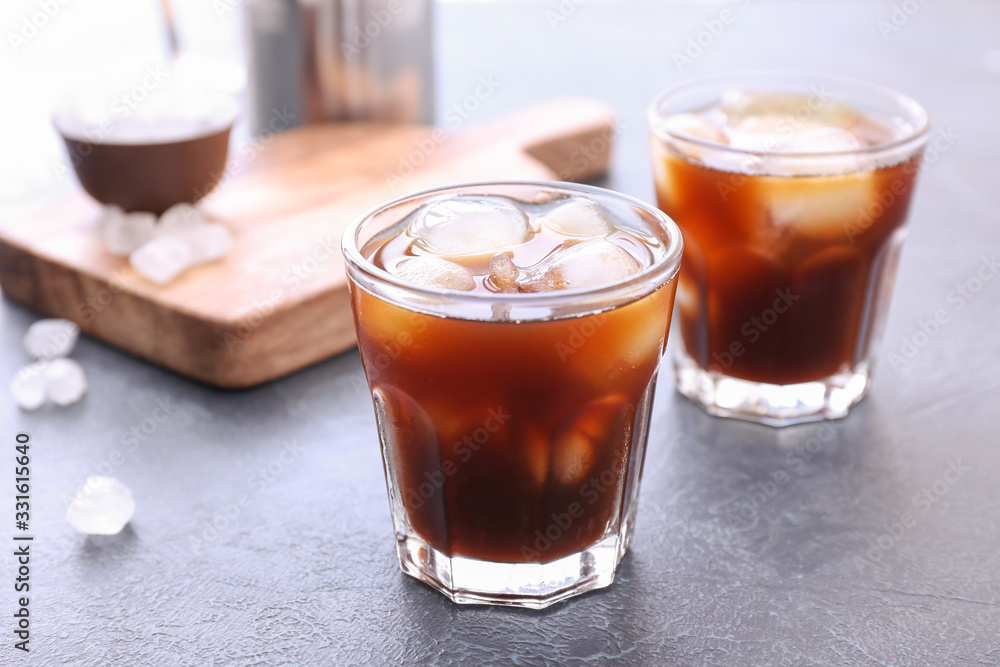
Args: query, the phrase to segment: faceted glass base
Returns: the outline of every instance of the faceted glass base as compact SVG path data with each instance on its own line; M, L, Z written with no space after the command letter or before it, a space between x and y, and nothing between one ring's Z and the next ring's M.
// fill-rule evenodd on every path
M863 398L870 384L868 364L861 364L852 373L840 373L818 381L787 385L778 385L755 382L729 377L717 372L701 369L687 354L675 354L674 365L676 387L680 393L703 407L707 413L717 416L732 418L778 427L807 422L846 417L851 406Z
M619 545L617 534L609 535L590 548L548 563L508 563L480 560L458 556L450 557L436 549L416 535L397 534L397 553L403 571L436 589L458 604L497 604L539 609L584 592L609 586L613 581L616 568L628 544Z

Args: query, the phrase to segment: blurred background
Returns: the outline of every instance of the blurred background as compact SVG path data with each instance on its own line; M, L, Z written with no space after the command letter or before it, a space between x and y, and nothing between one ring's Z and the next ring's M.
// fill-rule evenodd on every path
M544 80L546 96L581 95L617 101L623 139L614 164L615 183L648 201L653 195L644 142L629 140L645 133L644 109L656 93L680 80L733 70L764 68L800 69L848 75L890 85L929 106L935 126L947 126L961 113L986 113L1000 104L1000 86L976 87L968 85L981 76L995 82L1000 78L1000 45L994 2L877 2L869 0L834 2L743 0L734 3L646 0L437 0L434 15L434 113L440 125L449 109L472 92L480 76L504 72L498 91L466 120L473 125L539 100L537 81ZM0 115L4 149L0 155L0 214L10 215L76 186L49 117L59 98L75 87L115 76L126 78L171 60L164 6L159 0L6 0L0 12L0 30L6 46L0 49L0 75L8 91ZM294 0L170 0L184 72L233 93L246 105L249 15L287 14ZM936 30L960 26L965 39L942 52L929 42ZM1000 141L1000 129L961 146L957 150L981 150ZM251 125L245 113L232 136L232 147L246 142ZM982 190L969 182L970 192Z

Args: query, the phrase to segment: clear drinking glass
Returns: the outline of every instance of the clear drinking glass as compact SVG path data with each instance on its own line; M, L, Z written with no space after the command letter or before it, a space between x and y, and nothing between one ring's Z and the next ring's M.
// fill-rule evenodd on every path
M662 212L631 198L599 188L565 183L512 182L462 185L427 191L389 201L364 214L347 229L343 244L360 353L373 398L399 560L403 571L461 603L491 603L541 608L578 593L610 585L631 538L655 382L668 330L682 248L680 230ZM464 292L403 282L371 261L377 247L404 226L417 209L441 196L503 196L528 210L571 196L598 203L618 220L656 240L660 249L651 265L624 279L597 287L533 293Z
M685 242L685 260L680 275L677 299L683 347L674 360L677 389L711 413L777 426L842 416L866 394L886 317L906 226L906 218L928 131L928 114L917 102L888 88L850 79L809 74L764 72L727 75L683 84L662 93L648 110L658 205L681 226Z

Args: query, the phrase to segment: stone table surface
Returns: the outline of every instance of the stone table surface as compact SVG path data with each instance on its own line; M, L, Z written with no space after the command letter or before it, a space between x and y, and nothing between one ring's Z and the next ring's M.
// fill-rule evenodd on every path
M90 375L86 400L68 408L22 413L8 400L0 404L4 539L11 539L14 434L28 431L32 442L31 653L13 650L14 566L11 546L0 557L0 663L52 665L347 665L354 664L665 665L1000 665L1000 369L1000 280L991 267L1000 249L1000 121L1000 4L984 2L742 2L734 4L563 2L443 3L438 11L440 117L474 91L481 76L493 77L500 85L466 122L473 124L554 95L577 94L605 99L620 113L620 140L607 186L650 200L653 196L643 110L658 91L682 79L738 69L791 68L853 75L899 88L927 104L940 137L923 170L873 390L846 420L779 430L709 417L675 393L668 373L661 374L634 539L613 586L537 612L455 604L400 572L396 560L373 416L356 351L254 390L227 393L195 384L85 337L73 353ZM131 486L138 506L134 519L122 535L101 539L79 535L62 519L70 495L87 474L109 473ZM10 377L26 360L19 340L35 315L7 301L0 303L0 377ZM45 65L39 45L18 77ZM940 310L947 320L935 328L929 323Z

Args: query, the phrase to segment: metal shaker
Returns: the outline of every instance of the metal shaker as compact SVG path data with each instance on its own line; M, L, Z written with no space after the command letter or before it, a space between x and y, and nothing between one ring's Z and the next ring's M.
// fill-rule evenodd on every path
M434 119L433 98L433 0L246 0L244 4L248 68L248 96L251 130L255 134L265 129L274 130L274 118L293 119L280 129L299 124L329 120L370 120L432 123Z

